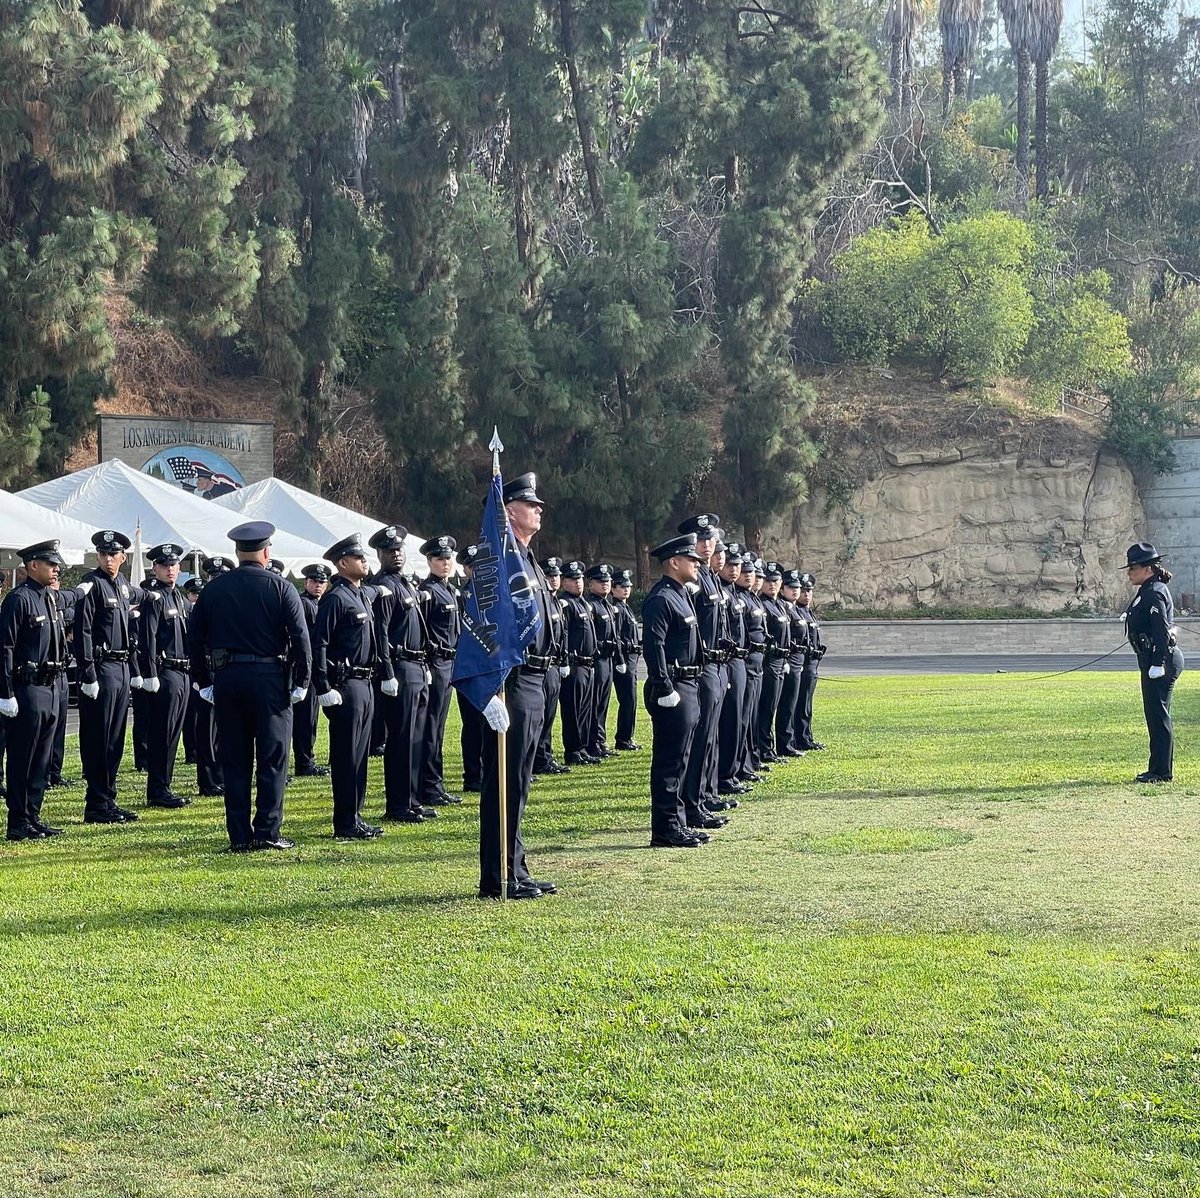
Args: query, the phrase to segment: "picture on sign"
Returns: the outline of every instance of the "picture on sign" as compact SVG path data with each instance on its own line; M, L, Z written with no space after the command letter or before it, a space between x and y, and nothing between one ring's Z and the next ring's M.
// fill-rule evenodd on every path
M208 499L214 499L233 492L245 485L245 479L239 470L220 454L213 451L190 448L185 451L163 450L153 456L140 468L146 473Z

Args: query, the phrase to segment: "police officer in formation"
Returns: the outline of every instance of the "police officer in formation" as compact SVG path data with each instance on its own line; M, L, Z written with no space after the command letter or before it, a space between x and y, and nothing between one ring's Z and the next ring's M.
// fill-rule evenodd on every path
M812 736L812 725L813 700L818 678L819 664L826 652L819 624L812 609L812 598L817 579L813 573L804 572L799 575L798 596L795 604L807 627L806 652L797 694L792 742L801 751L822 751L827 747Z
M6 775L7 839L13 841L36 840L58 835L61 830L42 822L41 811L59 719L58 681L67 671L67 638L63 614L52 589L65 562L59 552L59 541L49 540L22 549L19 554L26 571L26 579L7 594L0 608L0 713L6 724Z
M763 581L760 599L765 619L765 647L761 697L756 717L755 735L760 762L771 763L781 760L775 749L775 721L788 671L791 652L791 617L780 596L783 569L778 562L769 561L764 564Z
M201 592L190 614L188 640L192 677L201 697L214 703L230 846L235 853L261 849L291 849L295 843L282 836L283 803L292 730L292 707L307 697L312 667L312 651L303 608L294 586L268 569L274 527L266 522L248 522L230 530L240 565L218 575ZM256 784L255 811L251 819L251 789Z
M735 542L724 546L719 573L720 585L726 597L728 636L728 686L722 703L718 727L718 792L723 798L746 793L749 787L742 777L744 756L742 735L744 711L747 701L747 662L749 655L748 606L736 584L741 574L742 546Z
M379 651L388 659L384 677L396 683L394 692L390 686L381 707L384 730L385 820L418 824L437 815L436 809L421 804L422 741L425 731L432 674L428 668L430 638L427 623L428 593L418 589L404 572L406 528L392 524L375 532L368 542L380 558L381 570L369 580L375 592L375 614Z
M560 699L563 744L566 764L571 767L597 764L600 759L591 754L597 651L597 634L592 604L585 598L583 591L587 564L578 560L570 560L563 565L561 582L565 628L566 660L567 673L563 676Z
M69 704L69 687L68 674L64 671L57 677L56 688L58 703L58 718L47 783L47 789L65 788L75 784L75 780L65 777L63 773L64 768ZM50 584L61 611L66 629L73 629L75 606L83 593L77 588L63 590L58 579Z
M198 794L203 797L223 797L224 790L217 752L216 722L212 704L201 698L199 683L192 681L189 691L183 734L185 764L195 765ZM192 577L185 582L182 589L190 612L206 584L202 578Z
M139 718L147 724L146 764L147 768L146 804L151 807L180 808L193 801L172 791L175 763L190 692L190 666L187 644L187 622L190 608L176 584L183 547L169 542L151 548L147 555L153 566L154 579L143 588L147 595L140 607L137 635L137 673L141 678L144 701Z
M319 705L328 717L334 836L349 839L373 839L383 834L380 827L367 823L361 815L366 796L369 749L375 699L374 680L379 674L382 702L394 701L398 691L389 656L380 649L375 614L363 584L369 572L365 550L356 534L335 544L324 554L337 573L320 600L312 638L312 683Z
M318 764L315 757L315 744L318 725L319 706L315 687L310 687L308 696L293 708L293 751L295 762L295 777L324 777L330 774L328 767ZM313 637L320 600L328 586L332 573L327 565L312 562L300 571L305 583L299 595L311 641Z
M789 619L790 651L784 669L784 677L775 718L775 752L781 758L803 756L802 751L793 744L793 729L798 691L808 652L808 626L795 603L799 595L800 572L796 570L784 570L778 601Z
M553 752L553 730L558 714L563 680L570 672L567 662L567 651L565 618L566 602L560 595L562 568L562 560L555 555L542 560L540 565L553 601L548 605L551 623L550 652L555 660L554 666L546 671L544 682L545 703L543 727L535 757L534 773L552 775L570 773L570 767L558 761Z
M743 604L746 629L746 691L740 734L741 742L739 780L748 783L758 782L771 766L760 760L755 734L757 713L762 693L764 662L766 651L766 611L761 600L762 562L750 551L743 551L736 585L738 597Z
M460 745L463 763L463 791L471 793L480 793L482 788L482 748L485 724L481 713L459 692L457 696L457 704L461 720ZM464 585L458 594L460 625L465 601L465 589L471 578L478 545L472 544L459 551L457 561L464 571Z
M623 751L638 751L641 747L634 739L636 729L638 665L642 654L642 628L628 602L634 585L631 571L625 568L614 573L610 600L618 646L618 659L627 667L615 673L614 684L618 707L615 740L615 749Z
M430 572L419 588L423 596L428 638L426 664L430 678L426 722L423 730L421 768L421 804L429 808L461 803L462 799L447 790L444 777L443 743L451 696L451 677L461 625L458 598L448 583L453 572L457 543L452 536L443 535L427 540L420 548L427 561Z
M615 616L609 598L612 586L612 567L604 562L590 567L585 572L586 594L584 598L590 608L596 644L592 683L591 708L588 717L588 734L585 743L586 753L598 761L616 754L607 745L607 721L615 676L628 671L622 657L615 624Z

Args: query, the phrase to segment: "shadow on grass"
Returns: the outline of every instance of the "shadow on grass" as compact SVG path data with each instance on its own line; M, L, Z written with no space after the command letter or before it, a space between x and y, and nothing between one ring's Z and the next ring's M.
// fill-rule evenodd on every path
M899 788L869 788L783 791L777 797L814 801L909 798L916 799L936 797L971 796L985 803L992 795L1023 794L1032 797L1041 797L1051 793L1087 789L1097 789L1134 784L1120 781L1089 779L1049 782L1032 782L1007 785L993 785L985 783L966 784L954 786L930 786ZM774 797L763 794L763 798Z

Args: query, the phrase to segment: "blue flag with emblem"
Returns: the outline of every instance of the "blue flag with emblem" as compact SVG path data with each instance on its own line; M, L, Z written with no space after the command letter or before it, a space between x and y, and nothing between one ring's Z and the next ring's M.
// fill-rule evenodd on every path
M524 661L524 649L534 638L542 621L534 595L535 582L528 575L527 564L510 530L502 496L502 477L497 471L492 477L470 581L466 589L462 625L452 675L452 683L480 712L500 690L509 671Z

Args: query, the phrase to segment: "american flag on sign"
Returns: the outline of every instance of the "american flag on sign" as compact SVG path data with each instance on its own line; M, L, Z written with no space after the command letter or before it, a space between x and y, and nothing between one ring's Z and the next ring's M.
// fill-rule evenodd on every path
M180 455L167 458L167 462L177 483L181 485L194 482L197 476L196 469L190 458L186 456Z

